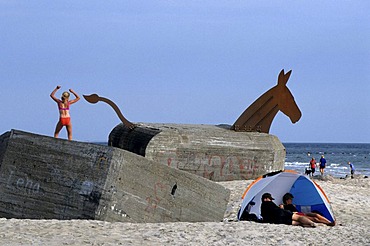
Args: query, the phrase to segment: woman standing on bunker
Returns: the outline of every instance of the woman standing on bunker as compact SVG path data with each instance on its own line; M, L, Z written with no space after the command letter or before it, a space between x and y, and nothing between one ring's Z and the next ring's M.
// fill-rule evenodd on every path
M57 103L60 117L55 129L54 136L56 138L58 138L59 133L61 129L65 126L67 131L68 136L68 140L72 140L72 126L70 117L69 110L70 105L77 102L80 98L72 89L68 89L75 97L75 99L69 101L70 93L66 91L62 93L61 99L59 99L55 97L55 93L62 87L58 85L52 92L49 96Z

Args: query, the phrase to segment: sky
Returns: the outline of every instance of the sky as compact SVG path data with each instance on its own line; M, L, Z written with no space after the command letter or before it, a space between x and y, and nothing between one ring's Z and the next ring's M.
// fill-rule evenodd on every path
M78 1L38 1L0 0L0 101L1 105L0 134L14 129L52 136L59 116L56 103L48 96L57 85L62 86L57 96L71 88L81 96L80 101L71 106L74 141L107 141L110 132L120 121L112 109L105 103L90 104L81 97L95 93L116 103L126 118L132 122L192 124L233 124L243 111L266 91L276 85L279 71L293 71L287 85L302 113L301 119L294 125L287 116L279 111L269 131L283 142L361 143L370 143L370 14L370 1L366 0L258 1L214 1L136 0ZM66 132L64 128L59 135L66 139Z

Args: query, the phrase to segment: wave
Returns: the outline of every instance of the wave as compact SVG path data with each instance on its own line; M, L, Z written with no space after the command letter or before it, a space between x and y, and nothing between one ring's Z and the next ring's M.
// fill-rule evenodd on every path
M285 162L285 165L293 165L304 166L308 166L309 163L307 162Z

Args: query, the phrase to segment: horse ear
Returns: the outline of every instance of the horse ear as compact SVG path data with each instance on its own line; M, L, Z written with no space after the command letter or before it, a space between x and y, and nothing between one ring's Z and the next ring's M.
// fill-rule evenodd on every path
M293 70L288 71L285 75L284 73L284 69L283 68L279 74L278 79L278 85L286 85L290 76L290 75L292 71Z

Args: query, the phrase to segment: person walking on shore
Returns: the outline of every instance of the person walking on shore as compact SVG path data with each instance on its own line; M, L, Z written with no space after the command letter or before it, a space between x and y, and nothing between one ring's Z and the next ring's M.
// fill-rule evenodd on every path
M350 162L348 162L349 167L350 166L351 177L353 180L354 177L355 169L354 165Z
M310 162L311 174L312 178L313 177L315 172L316 165L317 165L316 161L314 157L313 156Z
M320 166L320 171L321 175L324 175L324 170L326 166L326 160L323 154L320 159L320 163L319 168Z
M61 99L59 99L55 97L55 93L62 87L58 85L52 92L49 96L57 103L59 111L59 120L56 126L54 134L54 137L57 138L61 129L65 126L67 131L68 139L68 140L72 140L72 127L69 110L70 110L70 105L75 103L80 100L80 98L76 92L69 88L69 92L66 91L62 93ZM75 97L75 99L71 100L69 100L70 94L71 92Z

